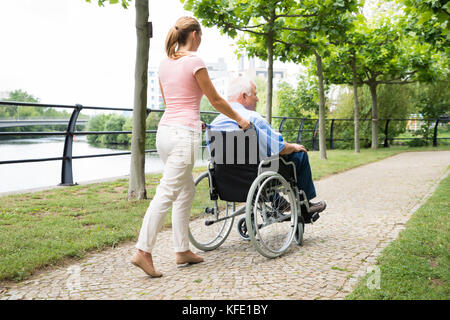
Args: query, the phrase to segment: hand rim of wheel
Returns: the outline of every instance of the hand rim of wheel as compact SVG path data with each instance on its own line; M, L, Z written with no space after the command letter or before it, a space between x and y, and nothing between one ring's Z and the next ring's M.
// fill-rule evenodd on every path
M248 194L246 206L246 221L247 229L250 239L250 240L259 253L268 258L275 258L283 254L291 244L293 239L294 239L298 221L297 206L296 199L291 187L285 179L281 175L276 172L270 171L266 171L257 177L253 183ZM279 179L285 188L290 189L289 196L291 199L291 225L292 223L289 239L282 248L282 250L276 251L269 248L255 238L256 233L259 235L259 230L253 231L253 225L251 222L251 213L255 214L254 210L257 210L252 202L254 193L259 183L258 191L254 203L258 199L263 188L267 182L276 178ZM294 209L294 215L292 213Z

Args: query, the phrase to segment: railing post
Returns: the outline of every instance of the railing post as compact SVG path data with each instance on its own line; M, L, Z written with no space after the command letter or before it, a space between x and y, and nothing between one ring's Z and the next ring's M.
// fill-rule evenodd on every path
M73 142L73 136L75 129L77 119L79 114L83 107L79 104L77 104L72 113L65 136L65 141L63 155L61 182L60 185L66 186L75 185L73 181L72 156Z
M284 117L283 118L280 124L279 129L280 130L278 130L281 135L282 131L284 124L287 119L288 118Z
M318 150L317 147L317 138L316 138L318 123L319 125L319 120L317 120L313 131L313 136L312 140L313 150L317 151Z
M147 135L146 131L147 129L147 125L146 121L148 117L152 111L151 109L147 108L146 109L146 113L145 128L145 137L144 148L145 150L145 146L147 139ZM145 156L144 157L144 166L145 164ZM143 153L145 154L145 152Z
M433 141L433 146L436 147L437 147L437 131L439 122L440 118L436 119L434 130Z
M384 146L385 148L389 147L388 138L388 129L389 123L391 119L387 119L385 127L385 135Z
M300 124L298 132L297 139L296 143L299 144L301 143L302 134L304 123L306 118L303 118Z
M334 143L333 139L334 125L335 119L331 119L330 136L330 149L334 149Z

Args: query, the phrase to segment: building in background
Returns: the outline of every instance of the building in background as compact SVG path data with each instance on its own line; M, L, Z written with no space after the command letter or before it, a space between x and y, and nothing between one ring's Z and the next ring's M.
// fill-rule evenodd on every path
M251 79L255 79L257 76L267 80L267 62L260 60L260 59L243 55L241 58L233 63L234 67L229 68L224 57L220 57L214 62L205 62L209 76L216 90L222 97L227 98L228 84L231 79L238 76L246 76ZM164 105L159 85L158 74L157 68L149 66L148 85L148 107L154 109L163 109ZM295 76L294 79L290 79L286 68L273 67L273 80L274 90L276 90L281 81L287 81L292 83L296 83Z
M424 122L420 120L424 116L421 114L411 114L410 117L411 119L415 119L413 120L408 120L407 125L407 129L410 131L416 131L420 129L420 128L424 123Z
M249 57L243 54L238 61L238 75L246 76L251 79L258 77L262 77L267 81L268 77L267 62L254 57ZM273 73L273 87L275 91L278 87L279 83L287 80L287 69L283 68L275 67L274 64Z
M209 76L216 90L222 97L226 97L227 95L228 82L229 78L227 65L224 58L220 57L216 62L206 62L206 64Z
M149 67L148 80L148 87L147 104L148 108L155 109L162 109L164 108L164 104L162 96L160 89L159 82L158 72L156 67Z
M8 91L0 91L0 100L8 99L9 97L10 92Z

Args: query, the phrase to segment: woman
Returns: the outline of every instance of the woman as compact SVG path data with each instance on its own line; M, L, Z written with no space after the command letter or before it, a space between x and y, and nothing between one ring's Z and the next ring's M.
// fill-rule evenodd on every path
M131 260L134 265L140 267L144 272L153 277L158 277L162 276L161 272L155 270L151 253L155 243L157 234L161 228L168 210L173 204L172 213L172 223L174 247L177 264L196 263L202 262L203 258L189 251L188 225L195 187L192 174L195 158L201 139L202 124L199 109L201 97L205 94L212 105L220 112L236 121L242 129L246 129L250 125L249 121L241 117L216 91L210 79L204 62L195 54L201 42L202 33L200 25L196 19L189 17L182 17L176 22L175 26L170 29L166 39L166 52L168 57L161 62L159 69L159 79L161 91L166 108L163 116L160 121L156 137L156 146L159 154L164 164L163 176L145 215L136 247L138 250Z

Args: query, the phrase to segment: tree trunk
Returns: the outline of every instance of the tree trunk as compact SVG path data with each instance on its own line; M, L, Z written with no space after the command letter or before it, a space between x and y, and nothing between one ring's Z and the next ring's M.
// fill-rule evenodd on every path
M128 195L128 199L146 199L145 178L145 149L146 127L147 88L148 75L149 41L147 26L149 14L148 0L136 0L135 4L136 12L136 23L137 45L135 71L135 82L134 99L133 120L131 146L131 154L130 177Z
M320 159L325 160L327 159L326 150L326 146L325 123L325 103L324 82L322 64L322 58L317 52L313 52L315 53L317 69L317 73L319 92L319 141Z
M269 34L267 37L268 59L268 75L267 82L266 103L266 119L271 125L272 113L272 107L273 85L273 34L269 32Z
M377 125L378 119L377 96L377 95L376 91L377 87L376 81L369 84L371 94L372 102L372 131L371 129L372 135L371 148L373 149L377 149L378 147L378 123Z
M353 82L354 104L354 145L355 153L360 153L359 129L359 111L358 90L357 80L356 65L355 58L353 55L352 59L351 64L352 62Z

